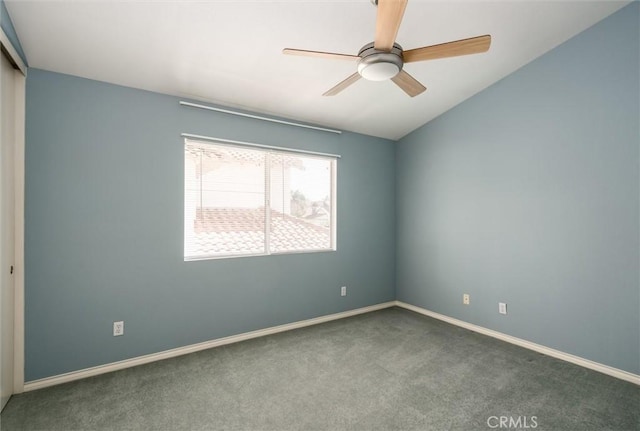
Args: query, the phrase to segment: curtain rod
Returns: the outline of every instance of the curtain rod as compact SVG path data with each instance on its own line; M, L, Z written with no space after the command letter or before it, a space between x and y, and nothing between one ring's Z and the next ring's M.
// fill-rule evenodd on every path
M333 133L340 134L343 132L338 130L292 122L270 118L246 113L208 106L184 101L179 101L180 105L203 109L235 115L265 121L288 125L298 127Z
M289 152L300 153L321 156L336 158L341 158L341 155L311 151L287 148L285 147L272 146L247 142L226 139L193 134L183 133L180 135L185 138L197 140L204 140L218 142L228 144L246 146Z

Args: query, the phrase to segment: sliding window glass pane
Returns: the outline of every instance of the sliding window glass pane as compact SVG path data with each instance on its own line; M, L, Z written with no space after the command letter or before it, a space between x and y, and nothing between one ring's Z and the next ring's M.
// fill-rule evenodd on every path
M197 252L197 237L194 229L196 221L196 213L200 203L200 161L202 156L200 148L192 145L185 145L185 182L184 223L184 257L196 256Z
M265 153L261 151L219 145L189 143L185 147L185 257L190 258L256 254L265 253Z
M331 167L334 160L325 158L305 156L274 152L271 156L270 173L271 229L270 252L282 252L309 251L331 249L332 177Z

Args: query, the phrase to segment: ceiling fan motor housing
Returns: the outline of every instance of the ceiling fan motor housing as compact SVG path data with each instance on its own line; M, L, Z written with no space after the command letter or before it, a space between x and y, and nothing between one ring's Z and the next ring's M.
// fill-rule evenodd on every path
M375 50L373 42L362 47L358 55L360 59L358 62L358 73L364 78L371 81L381 81L392 78L402 70L403 65L402 52L402 47L395 42L390 52Z

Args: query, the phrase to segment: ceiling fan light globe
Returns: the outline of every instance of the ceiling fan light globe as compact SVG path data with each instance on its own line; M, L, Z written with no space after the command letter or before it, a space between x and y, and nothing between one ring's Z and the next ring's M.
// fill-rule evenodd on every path
M394 77L400 72L400 68L397 64L389 62L378 62L374 63L360 63L358 67L358 71L363 78L372 81L383 81Z

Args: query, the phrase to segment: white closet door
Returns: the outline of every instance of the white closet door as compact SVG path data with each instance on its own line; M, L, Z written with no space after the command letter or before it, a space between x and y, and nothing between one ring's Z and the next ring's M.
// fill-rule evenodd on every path
M14 280L13 269L14 263L15 221L14 153L15 147L15 91L16 83L14 70L4 54L0 54L2 64L0 71L0 183L0 331L0 408L3 408L13 392L14 376Z

